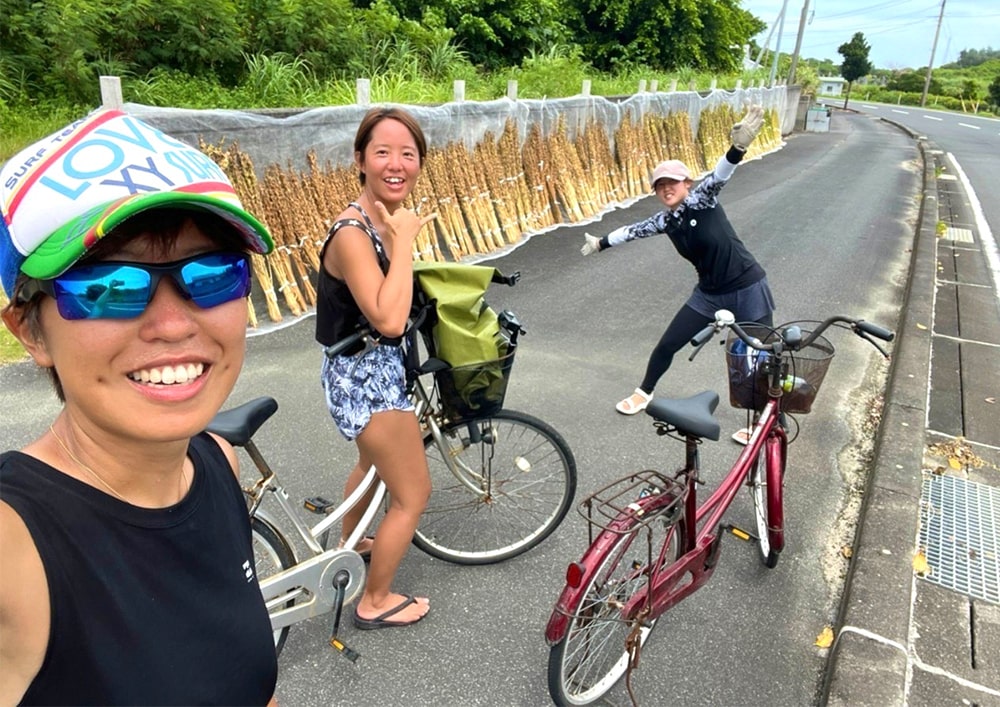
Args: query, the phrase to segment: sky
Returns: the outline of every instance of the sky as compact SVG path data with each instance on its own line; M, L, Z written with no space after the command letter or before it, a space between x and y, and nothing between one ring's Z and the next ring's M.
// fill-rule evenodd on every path
M877 69L919 68L928 66L933 49L933 68L956 61L962 50L1000 49L1000 0L742 0L741 6L767 24L767 29L754 39L763 48L771 32L769 47L791 55L794 51L804 8L808 8L799 57L804 58L829 59L838 65L843 61L837 47L850 41L855 32L862 32L870 48L869 59ZM778 20L784 4L785 10L783 32ZM942 4L945 10L935 45Z

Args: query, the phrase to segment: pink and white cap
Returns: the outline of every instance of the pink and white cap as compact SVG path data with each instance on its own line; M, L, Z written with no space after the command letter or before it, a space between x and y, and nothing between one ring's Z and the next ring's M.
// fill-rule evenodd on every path
M679 181L683 181L692 179L691 173L688 167L680 160L672 159L660 163L654 170L650 179L650 186L654 191L657 182L662 179L669 179Z

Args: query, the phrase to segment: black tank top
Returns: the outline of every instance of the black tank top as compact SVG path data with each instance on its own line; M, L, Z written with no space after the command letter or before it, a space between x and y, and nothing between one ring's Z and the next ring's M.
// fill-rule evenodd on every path
M25 705L265 705L273 694L278 672L270 623L255 576L250 528L244 498L223 451L207 434L192 438L188 452L195 469L191 490L179 504L163 509L143 509L120 501L21 452L0 454L0 496L25 522L41 557L49 589L51 616L49 643L42 667L23 698Z
M766 273L736 234L721 205L717 203L714 207L701 209L684 208L678 220L671 219L668 223L668 235L679 254L695 266L699 277L698 288L708 294L722 294L734 292L754 284L765 277Z
M389 261L378 233L367 214L357 202L351 202L350 206L358 210L365 222L355 219L341 219L333 224L320 254L320 267L317 284L316 327L316 340L324 346L330 346L340 341L356 331L363 320L363 315L345 281L331 276L322 265L326 250L339 230L346 225L356 226L366 232L372 243L381 271L386 274L389 268Z

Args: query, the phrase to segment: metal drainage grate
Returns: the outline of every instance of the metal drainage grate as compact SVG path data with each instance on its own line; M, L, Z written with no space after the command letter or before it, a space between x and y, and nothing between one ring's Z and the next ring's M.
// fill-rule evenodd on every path
M920 542L931 570L921 578L927 581L993 603L1000 604L1000 488L974 482L947 475L927 475L923 482L921 499Z
M943 236L943 240L949 240L967 243L974 243L973 233L970 229L951 227L947 227Z

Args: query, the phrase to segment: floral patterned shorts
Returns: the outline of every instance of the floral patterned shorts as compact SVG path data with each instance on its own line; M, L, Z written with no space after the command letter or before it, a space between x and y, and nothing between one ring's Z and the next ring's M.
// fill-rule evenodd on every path
M395 346L377 346L373 349L348 356L337 356L331 361L328 356L323 357L321 376L329 411L338 429L347 440L354 441L365 428L374 413L390 410L413 411L414 407L406 395L402 348Z

